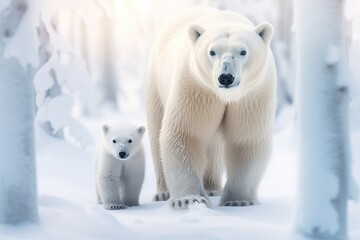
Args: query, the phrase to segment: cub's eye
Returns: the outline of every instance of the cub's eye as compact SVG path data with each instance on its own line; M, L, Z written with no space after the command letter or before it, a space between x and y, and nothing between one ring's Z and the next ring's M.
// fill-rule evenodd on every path
M113 143L116 143L116 140L112 140Z
M242 50L240 53L240 55L244 56L248 53L244 50Z
M129 141L128 139L128 143L132 143L132 142L131 138Z
M212 56L215 56L216 55L215 51L212 50L208 53Z

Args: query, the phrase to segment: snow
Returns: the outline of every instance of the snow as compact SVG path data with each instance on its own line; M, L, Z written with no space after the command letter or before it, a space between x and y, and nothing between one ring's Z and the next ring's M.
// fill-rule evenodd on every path
M148 135L144 139L147 161L145 181L141 195L139 207L132 207L124 210L112 211L105 210L96 202L93 179L92 159L94 148L82 149L71 144L48 136L40 128L36 130L37 142L38 187L39 196L40 226L32 225L24 225L12 227L0 225L0 239L34 239L38 240L59 239L89 239L93 240L102 239L231 239L235 238L261 240L267 239L276 240L289 240L292 228L291 223L294 210L294 198L296 182L297 169L295 149L295 133L292 125L288 124L275 134L273 156L260 187L260 205L241 208L217 206L220 197L211 197L214 208L210 209L198 205L193 207L188 211L175 211L169 208L166 202L151 202L155 189L155 177L150 152ZM137 124L145 124L145 118L141 113L133 116L115 115L111 113L105 113L104 117L96 119L81 119L94 139L98 139L101 127L104 122L119 120L133 122ZM349 212L349 230L350 240L360 240L360 204L351 202ZM354 154L359 160L360 152L360 131L353 134ZM288 109L283 117L289 123L294 118L292 109Z
M79 56L78 49L72 49L53 28L50 23L60 7L64 16L68 14L68 21L75 21L69 16L76 15L74 20L83 19L89 30L87 40L90 52L93 58L89 64L93 79L99 74L99 60L94 53L100 44L92 38L102 32L98 25L104 14L111 17L113 11L107 1L99 0L59 0L53 1L37 0L35 7L28 10L29 14L41 14L41 19L49 31L52 53L51 60L38 71L35 80L38 106L42 107L38 113L37 120L46 121L50 119L55 129L63 128L68 142L49 137L38 128L36 130L37 142L37 172L39 203L40 225L25 224L16 226L0 225L0 240L27 239L45 240L52 239L217 239L292 240L293 217L296 206L297 175L299 170L295 148L297 135L294 129L294 107L287 105L278 115L274 132L275 138L273 155L259 190L261 205L242 208L228 207L217 207L219 197L211 197L214 208L210 209L198 205L193 207L188 211L172 211L165 202L151 202L156 183L147 135L144 141L147 160L147 169L139 206L117 211L107 211L97 204L94 190L92 162L94 146L102 124L110 121L127 120L140 125L146 123L141 108L143 94L142 90L148 51L155 33L164 22L178 11L194 3L196 1L152 1L153 5L142 4L137 0L131 1L130 5L120 1L116 1L117 46L114 50L118 57L113 60L121 80L118 91L119 103L124 114L117 114L106 112L90 119L83 116L78 119L71 114L79 104L87 104L95 109L96 102L94 80L90 80L85 68L85 64ZM360 52L360 11L356 0L347 0L345 14L347 19L352 21L351 45L349 49L350 66L353 76L350 90L352 95L351 110L351 128L352 158L354 162L353 171L356 181L360 182L360 82L359 60ZM32 18L26 15L14 37L7 42L6 56L19 57L23 66L29 64L38 66L38 42L36 29L39 18ZM269 0L253 1L224 1L220 2L201 0L196 2L212 5L241 12L257 22L267 20L277 25L280 15L278 6ZM360 240L360 202L349 202L348 225L350 240ZM54 85L54 80L61 86L65 94L53 99L46 98L46 92ZM325 205L318 209L312 209L316 217L325 216L320 221L332 219L330 205ZM338 62L340 57L337 47L329 47L325 60L330 65ZM279 58L283 75L293 81L288 65L289 60L282 54ZM0 0L0 11L9 4L10 0ZM278 47L278 52L283 51L283 42L274 42ZM324 175L329 182L334 180L331 175ZM6 129L5 135L11 135L11 129ZM7 169L0 167L0 176ZM51 69L56 75L56 80L50 74ZM314 187L312 182L308 182L307 187ZM307 23L304 27L311 27L312 23ZM334 194L331 189L326 189L330 194ZM1 140L9 141L9 137Z

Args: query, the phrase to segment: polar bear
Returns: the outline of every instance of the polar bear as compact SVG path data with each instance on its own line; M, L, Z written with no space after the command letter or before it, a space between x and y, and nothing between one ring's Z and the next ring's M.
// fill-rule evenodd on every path
M273 34L273 26L265 22L255 26L246 18L236 13L207 7L194 7L187 10L171 21L159 34L155 42L150 56L146 86L147 118L153 158L157 179L157 192L153 199L158 201L170 199L171 207L185 209L194 203L203 203L211 207L208 196L221 192L220 206L242 206L251 205L257 202L257 189L270 157L272 142L272 132L275 106L276 70L270 44ZM227 182L222 190L223 160L227 171Z
M142 126L139 127L129 124L122 123L121 126L115 126L103 125L102 130L102 138L98 145L96 152L94 161L95 169L95 185L98 203L103 204L105 209L123 209L129 206L139 206L139 196L144 179L145 167L145 157L142 142L142 138L146 128Z

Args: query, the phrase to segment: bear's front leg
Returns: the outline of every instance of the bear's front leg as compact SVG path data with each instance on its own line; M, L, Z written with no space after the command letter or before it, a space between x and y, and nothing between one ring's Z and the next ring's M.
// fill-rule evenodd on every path
M164 174L170 195L170 203L173 208L186 209L192 204L204 204L210 208L210 202L203 185L203 180L208 162L206 154L206 149L218 129L225 110L225 106L214 94L199 87L191 81L192 80L186 79L178 80L173 89L180 89L174 92L168 100L166 104L160 133L160 147L161 159L163 166Z
M127 207L122 201L120 197L120 191L119 193L120 185L120 178L118 177L112 177L106 176L108 177L100 177L99 180L99 190L102 202L103 202L103 207L106 209L111 210L115 210L127 208Z
M258 203L257 196L257 189L266 167L270 156L271 142L266 140L260 141L253 141L250 143L235 144L235 143L226 142L225 152L225 156L227 172L227 180L220 201L220 206L244 206L253 205Z
M210 202L205 191L201 180L205 170L206 164L206 160L205 151L203 146L198 139L188 136L180 132L173 131L165 128L161 133L161 153L166 181L170 192L170 203L173 208L178 209L186 209L193 204L204 204L210 208Z

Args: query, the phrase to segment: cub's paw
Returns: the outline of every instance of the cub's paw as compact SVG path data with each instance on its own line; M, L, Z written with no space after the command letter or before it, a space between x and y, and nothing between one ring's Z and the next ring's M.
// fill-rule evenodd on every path
M246 206L250 206L258 204L258 201L254 200L235 200L231 201L225 201L221 203L220 202L220 206L238 206L242 207Z
M187 209L192 205L200 204L204 204L208 207L210 207L210 202L204 197L197 195L196 196L192 195L191 196L187 196L182 198L176 199L170 201L170 204L173 209Z
M210 196L221 196L221 191L215 190L206 190L207 195Z
M154 195L153 200L154 201L166 201L170 198L170 194L169 191L165 191L161 192L158 192L158 193Z
M103 203L101 200L97 200L98 205L99 204L103 204Z
M125 209L129 206L122 204L105 204L103 205L105 209L110 210L118 210Z

